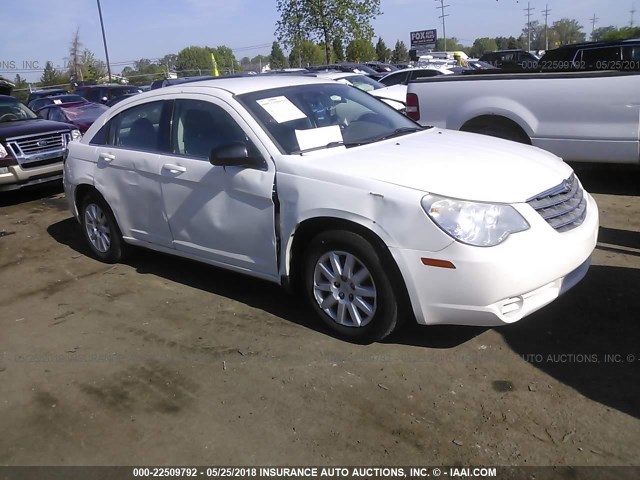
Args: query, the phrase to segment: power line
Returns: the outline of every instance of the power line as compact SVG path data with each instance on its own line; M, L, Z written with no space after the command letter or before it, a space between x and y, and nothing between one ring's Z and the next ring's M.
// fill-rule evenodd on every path
M447 43L446 30L445 17L449 16L449 14L445 14L445 9L451 6L449 5L444 5L444 0L435 0L436 2L440 1L440 6L435 7L441 10L441 14L438 18L442 19L443 34L444 46L444 50L446 53L447 49Z
M542 11L545 17L545 50L549 50L548 31L548 19L549 13L552 11L548 8L548 4L545 5L545 10Z
M527 3L528 7L524 9L527 12L525 16L527 17L527 24L528 44L528 51L532 50L531 49L531 12L536 9L535 8L530 6L530 2Z

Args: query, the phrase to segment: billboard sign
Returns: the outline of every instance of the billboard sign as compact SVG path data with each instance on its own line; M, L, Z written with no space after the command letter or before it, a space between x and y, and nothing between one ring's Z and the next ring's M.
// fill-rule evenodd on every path
M436 48L437 34L437 29L430 29L426 30L410 32L410 41L411 49L424 50L431 50Z

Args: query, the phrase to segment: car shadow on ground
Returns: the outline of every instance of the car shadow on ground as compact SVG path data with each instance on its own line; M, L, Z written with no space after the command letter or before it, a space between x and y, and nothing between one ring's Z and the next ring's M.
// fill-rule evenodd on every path
M583 281L555 302L525 319L513 325L497 329L511 348L525 360L551 376L591 399L640 419L640 323L637 316L640 311L640 296L637 289L640 284L640 269L603 266L593 266Z
M544 309L513 325L497 329L512 350L534 366L589 398L633 416L640 417L640 324L637 320L640 304L637 287L640 283L640 269L592 266L587 276L578 286ZM288 294L275 284L181 258L136 248L126 263L142 274L150 274L200 290L222 296L248 305L323 334L334 336L314 315L304 301ZM484 332L486 328L450 326L419 326L409 321L406 326L383 343L447 349L463 344ZM49 226L48 234L57 241L84 255L90 255L76 221L70 218Z
M0 207L12 206L37 200L50 198L63 192L62 182L58 181L40 185L25 187L19 190L0 192Z
M612 252L636 256L640 256L640 232L601 227L600 228L598 238L598 244L597 248L603 250Z
M636 165L617 165L603 164L571 163L570 165L574 170L583 185L588 192L592 194L604 194L634 196L640 195L640 167Z
M276 284L201 263L136 247L125 263L135 268L138 273L150 274L197 289L225 297L264 311L315 331L337 338L335 334L318 319L307 304L300 296L289 294ZM385 343L411 345L432 348L453 348L468 341L486 330L482 328L447 326L420 326L409 320L401 330L387 339ZM51 225L47 229L48 234L59 243L66 245L80 254L91 257L91 253L83 237L78 224L72 217Z

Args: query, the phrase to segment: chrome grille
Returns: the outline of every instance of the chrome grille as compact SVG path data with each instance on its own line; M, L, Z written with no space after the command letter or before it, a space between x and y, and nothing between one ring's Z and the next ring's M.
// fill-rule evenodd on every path
M574 174L573 174L559 185L540 194L528 200L527 203L539 213L556 231L565 232L577 227L582 224L586 215L587 204L584 196L584 192Z
M47 132L47 133L11 138L7 139L7 145L20 165L28 167L33 163L40 163L57 158L61 157L70 139L69 132Z

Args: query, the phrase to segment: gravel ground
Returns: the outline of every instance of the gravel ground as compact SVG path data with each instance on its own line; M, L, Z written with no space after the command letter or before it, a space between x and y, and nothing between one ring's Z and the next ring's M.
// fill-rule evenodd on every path
M640 457L640 299L640 171L634 167L580 166L577 173L599 203L602 226L592 268L583 282L557 302L514 325L497 329L408 326L386 342L360 347L334 338L303 304L274 285L185 260L141 250L124 264L106 265L89 258L78 227L66 209L66 201L59 186L0 195L0 465L134 465L138 464L319 465L638 465Z

